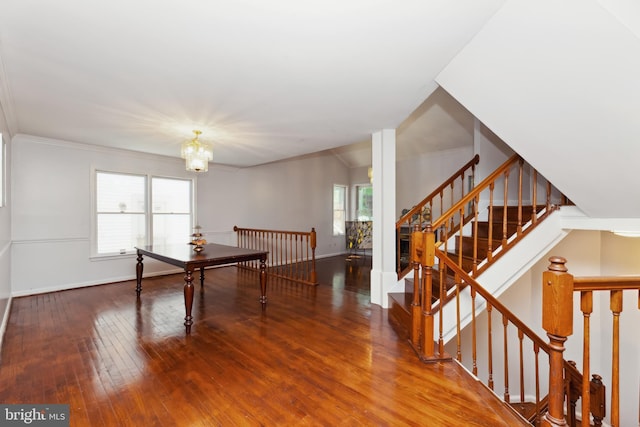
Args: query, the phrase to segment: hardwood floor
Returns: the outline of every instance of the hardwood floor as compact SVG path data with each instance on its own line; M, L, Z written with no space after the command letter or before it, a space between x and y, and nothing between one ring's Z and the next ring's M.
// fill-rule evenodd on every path
M232 267L208 269L204 289L196 288L191 336L185 336L182 274L144 279L141 299L136 300L135 281L130 281L14 299L4 340L0 370L0 403L69 403L71 426L299 426L387 426L410 425L433 426L501 426L528 425L455 362L422 364L405 341L399 340L388 322L387 311L369 303L370 258L347 262L343 256L318 261L320 286L315 287L269 278L267 309L260 308L258 274Z

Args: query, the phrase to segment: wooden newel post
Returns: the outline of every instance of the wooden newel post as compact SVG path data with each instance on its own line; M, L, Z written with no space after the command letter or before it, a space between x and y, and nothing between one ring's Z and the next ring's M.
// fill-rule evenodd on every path
M315 252L317 244L317 237L316 233L315 228L312 228L310 235L310 246L312 253L312 267L311 271L310 280L313 284L318 284L317 277L316 265L315 260Z
M549 377L549 401L548 410L542 421L542 426L563 426L567 425L564 415L564 364L563 360L564 344L568 336L572 335L573 331L573 276L567 272L566 259L559 257L550 257L548 270L543 273L542 310L542 324L549 338L550 353L549 358L550 364Z
M423 233L423 251L421 260L422 268L422 282L423 280L422 293L423 298L422 305L422 317L423 321L422 326L422 357L428 359L433 359L435 355L434 336L434 322L432 310L432 282L433 268L435 261L435 235L432 228L431 223L427 223L426 227Z
M423 234L420 230L419 225L414 225L412 236L410 242L410 248L411 260L414 272L413 297L411 306L412 324L410 335L411 343L416 351L420 348L421 322L420 312L421 314L420 297L421 293L420 288L420 270L423 251Z

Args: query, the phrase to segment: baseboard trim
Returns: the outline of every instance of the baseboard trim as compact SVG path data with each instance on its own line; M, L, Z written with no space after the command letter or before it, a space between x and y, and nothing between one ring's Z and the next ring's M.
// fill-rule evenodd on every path
M2 363L2 356L3 352L2 352L4 337L9 319L9 315L11 311L12 302L12 298L13 297L9 296L6 308L2 318L2 322L0 325L0 366Z

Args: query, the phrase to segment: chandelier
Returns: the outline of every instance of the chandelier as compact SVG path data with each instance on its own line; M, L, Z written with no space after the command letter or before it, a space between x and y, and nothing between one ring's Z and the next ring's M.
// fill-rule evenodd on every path
M186 160L186 171L203 172L208 172L208 162L212 160L213 154L212 145L198 141L199 136L202 132L199 130L193 130L195 137L182 143L181 152L181 157Z

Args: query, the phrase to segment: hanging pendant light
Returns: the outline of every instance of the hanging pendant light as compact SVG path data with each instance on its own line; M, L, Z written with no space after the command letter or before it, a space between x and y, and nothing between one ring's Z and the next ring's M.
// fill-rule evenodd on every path
M212 160L213 156L212 145L199 141L199 136L203 133L199 130L193 130L195 137L182 143L181 152L181 157L186 160L186 171L203 172L208 172L208 162Z

